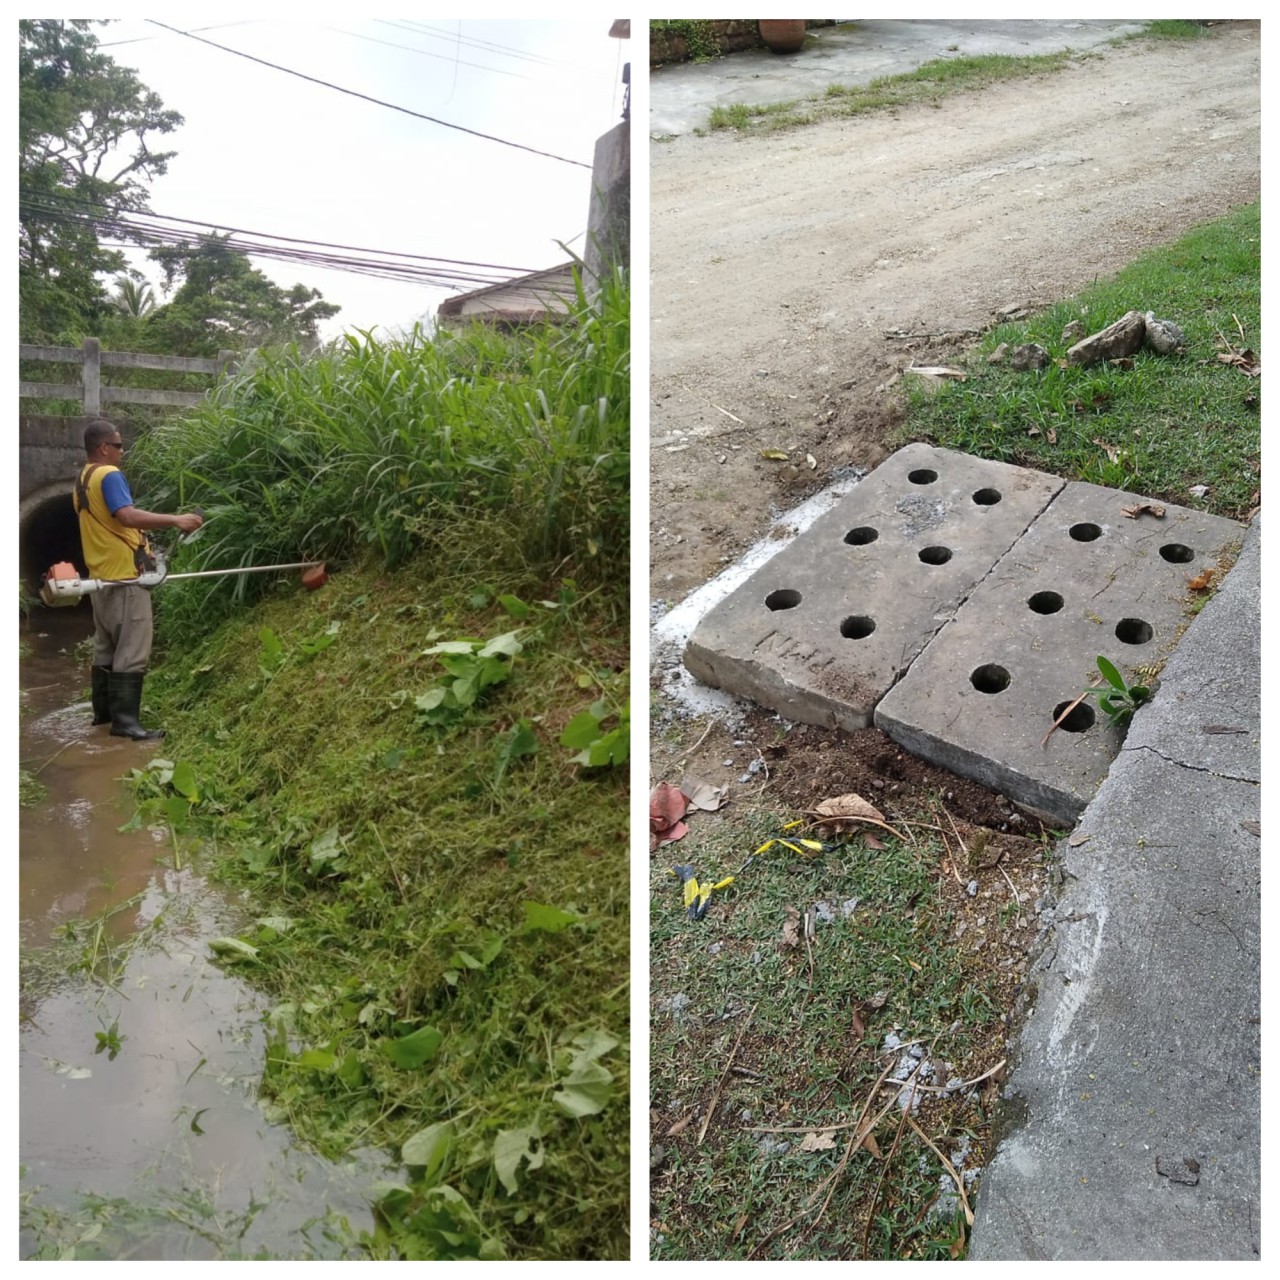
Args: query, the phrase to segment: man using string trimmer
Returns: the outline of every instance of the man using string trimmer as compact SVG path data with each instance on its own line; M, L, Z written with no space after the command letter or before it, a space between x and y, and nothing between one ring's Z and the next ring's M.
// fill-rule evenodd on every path
M149 512L136 506L120 464L124 449L119 429L104 418L89 420L83 433L87 460L76 482L72 501L78 514L84 558L91 577L119 584L91 595L95 628L91 688L94 725L111 723L110 734L138 740L163 738L164 730L146 730L139 722L142 686L152 647L152 607L148 589L130 581L157 567L146 531L177 527L184 535L196 531L204 521L198 513L171 515Z

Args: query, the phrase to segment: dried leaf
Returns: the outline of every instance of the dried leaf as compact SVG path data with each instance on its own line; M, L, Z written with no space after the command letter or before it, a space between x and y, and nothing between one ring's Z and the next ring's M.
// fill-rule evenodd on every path
M821 801L811 812L813 817L838 819L845 818L868 818L880 822L884 821L884 814L856 793L848 793Z
M861 1039L865 1034L865 1026L859 1008L855 1005L852 1012L852 1027L855 1038Z
M863 1003L868 1010L877 1010L883 1007L887 1001L888 995L888 991L882 990Z
M797 909L789 905L785 907L786 919L782 929L781 946L789 948L793 948L799 946L800 936L800 916Z
M1068 841L1069 846L1073 847L1077 847L1087 842L1093 838L1091 833L1078 833L1070 837Z
M1257 821L1242 821L1239 826L1245 831L1250 834L1260 837L1261 831L1261 824Z
M806 454L806 462L810 470L815 470L818 464L816 458L811 454Z
M1213 569L1207 569L1202 572L1193 578L1187 580L1188 590L1199 591L1207 590L1212 581L1213 575Z
M1099 438L1093 438L1092 442L1104 450L1107 454L1109 461L1116 462L1120 451L1118 446L1113 445Z
M862 1147L866 1150L876 1159L882 1159L882 1154L875 1139L873 1134L869 1133L863 1138Z
M667 1130L665 1136L670 1137L677 1136L685 1130L693 1120L692 1112L673 1123Z
M1042 435L1040 428L1035 426L1033 426L1028 429L1027 434L1030 437L1036 437Z
M688 812L698 809L705 811L714 811L726 804L728 787L723 785L715 786L687 777L681 784L681 789L688 799Z
M1049 444L1057 444L1057 433L1055 428L1050 428L1046 434L1046 439Z
M1130 507L1122 508L1122 514L1131 519L1135 519L1144 514L1149 514L1157 518L1163 519L1166 513L1165 508L1160 505L1152 503L1140 503Z
M806 1134L804 1138L795 1150L802 1152L815 1152L835 1149L836 1144L834 1135L829 1132L811 1132Z
M744 1214L739 1217L736 1223L732 1234L732 1238L737 1238L741 1236L742 1232L749 1220L750 1214Z
M1202 732L1209 734L1238 734L1245 733L1248 731L1243 727L1220 725L1202 725Z
M863 836L864 846L868 849L876 851L881 851L886 848L885 844L876 837L870 832L866 832Z
M784 461L788 460L789 455L786 451L775 449L766 449L760 451L760 457L767 460Z

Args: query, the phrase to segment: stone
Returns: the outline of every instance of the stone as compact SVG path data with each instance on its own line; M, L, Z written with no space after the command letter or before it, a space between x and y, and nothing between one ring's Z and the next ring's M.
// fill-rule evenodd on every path
M1147 327L1145 315L1137 310L1128 312L1114 323L1076 343L1067 352L1068 363L1085 367L1108 360L1131 356L1140 350L1146 338Z
M1033 343L1027 343L1013 348L1010 357L1010 365L1014 370L1022 372L1043 369L1048 366L1050 357L1048 352L1043 346Z

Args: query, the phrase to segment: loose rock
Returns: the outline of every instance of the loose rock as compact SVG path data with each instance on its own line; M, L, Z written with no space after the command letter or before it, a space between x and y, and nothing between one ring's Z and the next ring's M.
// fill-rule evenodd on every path
M1068 350L1066 359L1071 364L1085 367L1107 360L1121 358L1133 355L1141 348L1146 337L1146 317L1139 311L1129 311L1117 321L1098 332L1078 342Z
M1033 343L1019 345L1012 350L1010 358L1010 365L1014 370L1021 371L1038 370L1046 368L1049 363L1049 353L1043 346Z

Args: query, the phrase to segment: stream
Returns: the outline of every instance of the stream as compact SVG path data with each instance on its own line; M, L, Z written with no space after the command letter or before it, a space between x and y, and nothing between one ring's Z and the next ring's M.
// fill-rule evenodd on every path
M169 831L132 826L133 808L120 778L163 753L164 742L131 742L89 725L88 659L80 645L93 626L88 606L36 611L21 626L21 762L25 772L20 817L20 931L22 958L20 1041L21 1258L225 1259L358 1257L357 1233L372 1229L368 1188L391 1174L380 1152L359 1153L342 1164L327 1161L295 1144L288 1129L270 1122L256 1096L265 1053L264 1001L249 986L209 962L208 940L233 932L244 911L191 867L188 851L176 871ZM46 791L32 804L30 774Z

